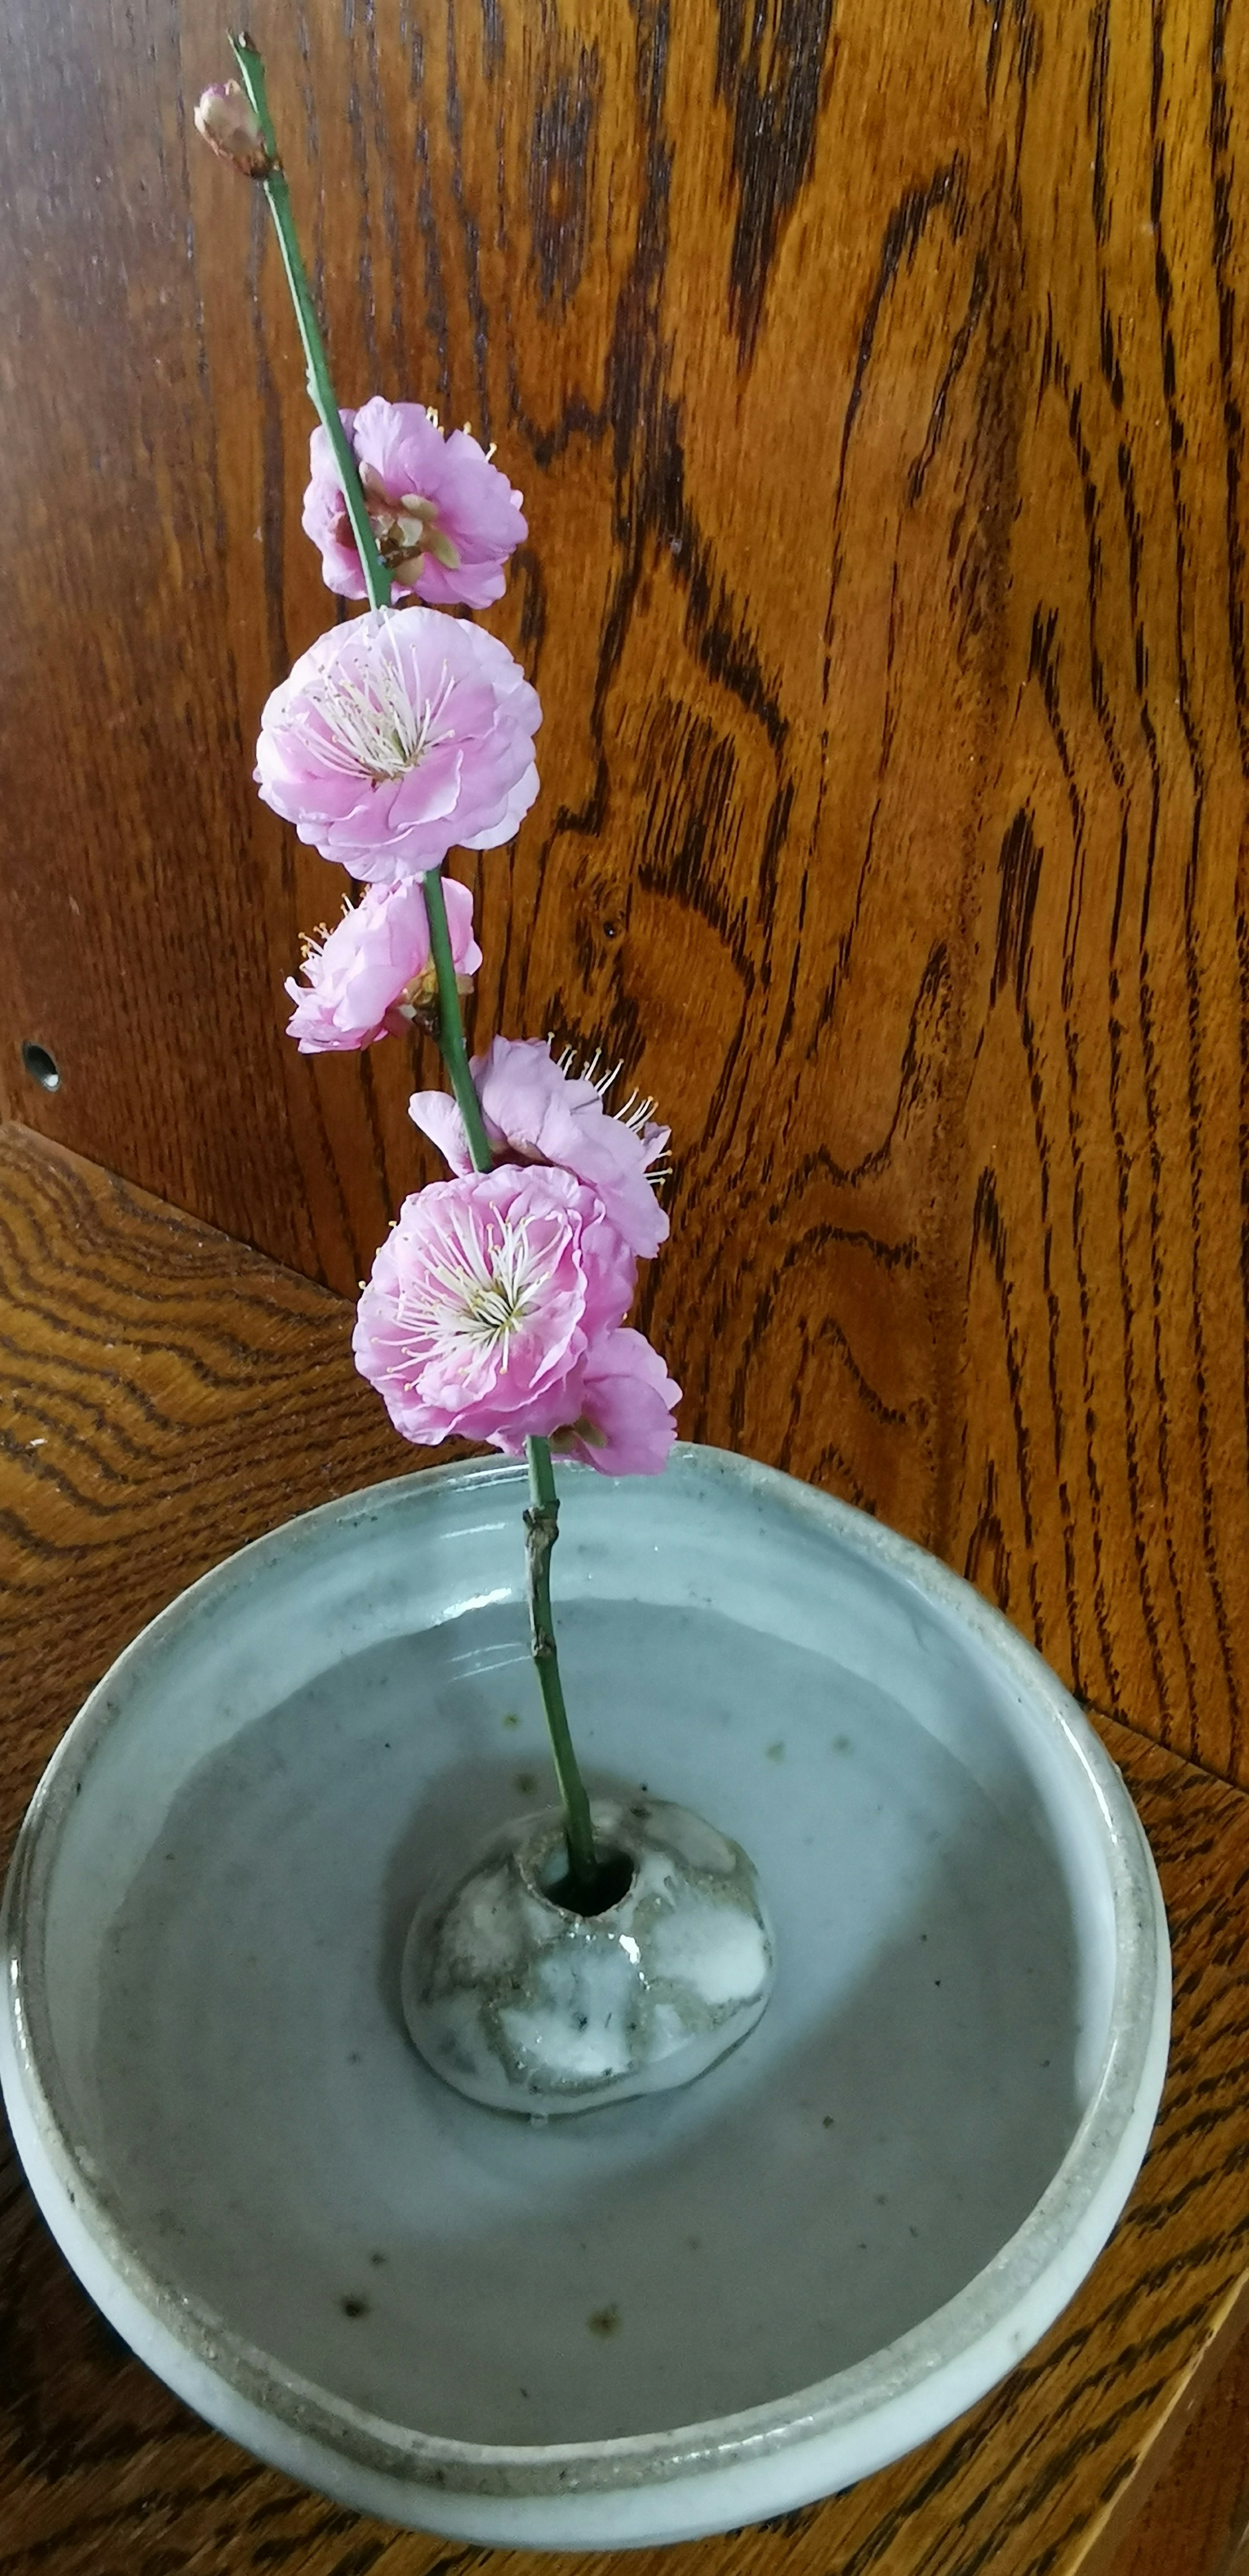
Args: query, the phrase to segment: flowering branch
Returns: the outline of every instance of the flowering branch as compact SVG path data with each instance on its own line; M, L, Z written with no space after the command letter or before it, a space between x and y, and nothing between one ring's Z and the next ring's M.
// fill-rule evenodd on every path
M527 1581L532 1657L543 1701L564 1814L570 1888L575 1903L590 1912L600 1875L588 1799L571 1738L560 1673L550 1595L550 1556L558 1536L559 1501L548 1439L531 1436L524 1442L532 1506L525 1511ZM474 1170L488 1173L495 1164L468 1060L440 872L432 871L422 880L440 1005L442 1051Z
M291 210L288 186L280 160L268 105L263 59L244 31L229 38L245 93L257 120L268 157L268 168L259 174L277 236L306 361L308 390L330 442L341 477L344 501L363 570L370 606L376 609L390 605L391 580L379 554L355 462L343 428Z
M309 393L327 436L371 611L389 610L393 580L378 545L355 455L344 427L301 253L268 105L263 59L246 34L230 39L254 128L241 136L233 105L211 109L206 98L198 121L206 139L262 184L272 216L305 355ZM560 1676L550 1597L550 1555L558 1535L559 1504L548 1438L525 1436L531 1503L524 1516L527 1539L527 1582L533 1661L541 1690L564 1811L571 1903L589 1913L601 1902L608 1875L595 1850L589 1804L572 1743ZM353 678L327 681L319 666L307 694L335 742L330 758L341 777L344 750L369 773L369 761L419 758L428 726L430 705L408 741L417 705L397 650L383 706ZM440 859L419 872L438 999L439 1039L472 1170L489 1176L495 1162L469 1062ZM401 507L432 523L435 559L458 570L459 551L438 529L435 507L417 495L401 496ZM265 791L281 811L280 760L271 779L257 771ZM510 494L508 507L520 535L519 495ZM384 870L375 867L371 897L387 882ZM445 657L441 675L443 704L451 683ZM383 861L397 860L393 831ZM351 854L366 877L370 874L353 842ZM509 526L505 544L517 541Z
M305 355L309 394L329 439L351 529L359 555L370 607L376 610L391 604L391 577L379 553L355 457L344 429L300 247L269 108L263 59L245 32L229 38L242 84L258 124L269 166L259 176L273 219ZM422 880L438 994L441 1050L469 1140L475 1169L486 1172L494 1163L471 1078L443 890L438 870L430 870Z

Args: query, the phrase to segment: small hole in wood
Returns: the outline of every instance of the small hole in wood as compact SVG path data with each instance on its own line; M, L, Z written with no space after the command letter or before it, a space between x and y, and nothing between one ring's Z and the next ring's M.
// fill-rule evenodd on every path
M36 1042L28 1041L23 1043L21 1051L23 1064L27 1074L47 1092L55 1092L60 1088L62 1076L56 1060L49 1050Z

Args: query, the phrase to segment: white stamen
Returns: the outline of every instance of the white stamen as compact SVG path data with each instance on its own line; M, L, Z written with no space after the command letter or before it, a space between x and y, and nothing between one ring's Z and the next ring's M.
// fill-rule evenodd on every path
M427 753L451 735L455 728L441 723L455 684L444 662L440 686L428 700L414 695L383 611L377 637L384 648L370 662L365 686L342 670L328 672L310 684L305 694L326 730L317 747L320 759L329 767L357 777L362 771L379 783L398 779L417 766Z
M413 1366L419 1368L429 1359L431 1343L463 1347L465 1365L476 1355L497 1352L506 1364L509 1339L535 1308L559 1258L559 1238L543 1251L530 1243L529 1230L534 1218L497 1219L498 1232L489 1241L473 1224L467 1212L452 1208L440 1251L427 1254L423 1281L400 1292L396 1320L410 1337L402 1345Z
M603 1100L619 1076L623 1066L620 1061L612 1070L600 1075L598 1069L602 1054L601 1046L583 1060L579 1060L575 1049L570 1043L563 1050L557 1060L559 1070L573 1080L588 1081ZM547 1042L554 1044L553 1038Z
M612 1070L602 1075L597 1072L603 1049L597 1048L580 1063L574 1045L568 1043L556 1059L559 1070L571 1079L589 1081L604 1105L608 1093L621 1074L623 1064L618 1062ZM644 1142L648 1127L653 1119L656 1103L653 1097L640 1095L635 1087L618 1110L606 1113ZM655 1188L671 1176L671 1164L653 1160L645 1175ZM548 1043L554 1049L555 1037L550 1033Z
M618 1111L614 1113L619 1122L641 1136L646 1128L652 1121L656 1103L653 1097L641 1096L635 1089Z

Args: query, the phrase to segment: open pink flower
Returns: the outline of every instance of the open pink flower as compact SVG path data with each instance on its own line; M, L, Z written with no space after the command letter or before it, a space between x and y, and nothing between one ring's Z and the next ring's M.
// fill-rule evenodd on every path
M263 709L255 775L263 799L296 828L300 838L365 882L388 883L437 867L450 847L493 848L511 839L539 789L531 742L542 716L539 700L504 645L486 630L424 607L374 612L326 632L302 655Z
M367 509L381 555L397 591L413 593L429 605L485 607L503 595L505 562L527 533L520 498L467 429L444 436L435 415L416 403L393 403L377 395L356 411L342 410L341 419L360 468ZM311 437L311 479L304 498L303 528L321 551L324 580L334 592L357 599L367 592L327 432L319 426Z
M592 1346L621 1322L633 1295L636 1273L633 1257L606 1218L600 1198L560 1170L507 1166L430 1186L406 1200L361 1296L353 1340L356 1365L379 1391L398 1431L413 1441L433 1444L453 1435L515 1448L528 1436L545 1436L578 1416L581 1366Z
M310 944L303 960L303 984L288 977L285 989L297 1005L286 1030L304 1052L361 1050L388 1033L403 1033L416 1005L430 999L435 989L422 878L406 878L390 886L373 885L319 945ZM456 975L471 978L483 961L474 937L472 896L467 888L449 877L443 887Z
M669 1232L667 1215L658 1204L648 1174L668 1142L669 1130L649 1120L650 1102L628 1107L620 1118L606 1112L600 1086L553 1061L548 1041L495 1039L485 1056L473 1059L472 1071L490 1141L496 1151L524 1164L548 1164L568 1171L597 1192L613 1225L638 1257L652 1256ZM460 1114L448 1092L432 1091L412 1095L409 1115L440 1149L454 1172L468 1172L472 1163Z

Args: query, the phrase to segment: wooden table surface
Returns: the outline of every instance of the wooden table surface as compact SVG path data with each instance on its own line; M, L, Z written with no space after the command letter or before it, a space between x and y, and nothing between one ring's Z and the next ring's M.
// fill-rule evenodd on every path
M0 1130L0 1327L6 1359L0 1405L0 1553L5 1575L3 1724L0 1728L0 1846L6 1851L43 1765L81 1698L136 1628L213 1561L293 1512L414 1463L349 1365L350 1309L331 1295L20 1129ZM676 2549L577 2562L665 2576L762 2576L782 2562L798 2576L1090 2576L1106 2567L1249 2316L1249 2092L1243 2074L1249 2018L1244 1932L1249 1881L1249 1798L1114 1721L1098 1721L1139 1806L1161 1870L1176 1955L1176 2037L1161 2119L1127 2214L1083 2290L1026 2363L950 2431L850 2493L762 2528ZM549 2563L394 2532L299 2489L206 2428L135 2361L87 2302L46 2233L10 2152L0 2172L0 2576L232 2576L289 2566L303 2576L430 2576L473 2563L505 2576Z

